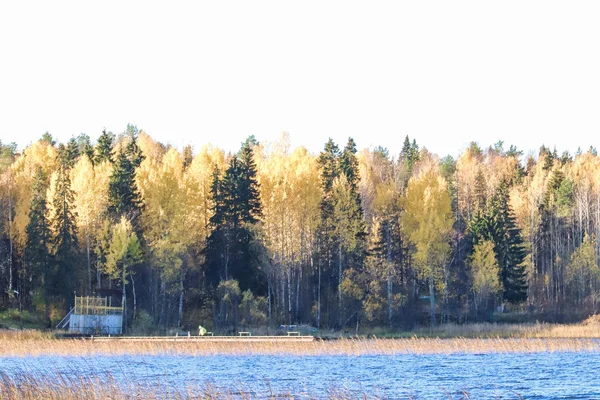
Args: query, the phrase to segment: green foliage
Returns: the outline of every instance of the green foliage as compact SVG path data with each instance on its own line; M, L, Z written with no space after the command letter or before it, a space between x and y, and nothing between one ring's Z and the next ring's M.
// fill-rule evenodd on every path
M429 289L431 325L435 324L435 299L434 295L436 286L443 288L446 264L450 255L450 241L454 220L452 216L451 203L446 182L431 165L424 165L419 175L409 181L408 187L403 201L404 211L402 218L403 229L410 241L413 247L414 268L418 278L428 282Z
M210 220L212 230L207 240L205 251L204 249L206 274L213 286L217 286L221 280L236 279L244 290L250 289L255 293L264 295L266 288L265 276L261 263L264 248L256 243L259 241L255 227L262 217L262 209L258 182L252 147L246 142L240 151L241 157L233 156L223 178L220 178L218 168L214 171L211 191L213 202L213 215Z
M396 159L383 147L358 151L354 139L339 147L330 139L316 157L303 148L290 151L288 138L274 144L262 143L250 136L235 154L226 156L222 150L206 146L195 156L190 145L180 153L172 146L159 144L130 124L118 138L104 130L94 148L84 133L60 145L48 134L19 154L15 144L0 145L0 305L14 307L13 289L21 291L24 308L45 313L45 319L57 318L72 299L72 291L113 293L117 287L124 297L136 295L137 308L146 310L164 329L177 320L227 330L237 325L248 326L308 323L341 330L356 322L367 325L410 326L425 320L426 305L422 297L429 297L432 315L443 322L475 317L501 321L502 316L490 314L499 300L510 312L571 320L576 315L600 311L597 235L600 231L600 160L593 149L573 155L542 147L538 157L527 157L525 169L521 162L523 152L500 141L484 150L473 142L456 161L449 155L440 161L407 136ZM142 331L146 314L131 322Z
M101 135L98 139L97 144L95 148L95 154L94 163L99 164L105 161L113 162L112 154L115 136L111 133L107 133L105 128Z
M509 204L507 186L503 182L487 210L478 213L473 220L469 228L475 245L487 240L493 243L497 261L500 268L500 274L503 291L503 300L512 303L523 302L527 296L527 287L524 263L526 254L520 230L516 225L515 218Z
M51 146L55 146L56 144L56 142L52 136L49 132L45 132L40 140L47 143Z
M75 285L78 260L78 246L76 220L76 216L72 208L74 196L72 191L68 168L68 164L62 163L59 168L56 175L54 196L52 200L54 212L53 219L49 221L51 228L53 234L50 241L52 251L56 265L56 274L55 278L57 282L56 286L60 288L60 292L67 304L72 304L72 295Z
M121 278L124 286L127 282L128 268L143 261L143 254L141 246L137 236L130 224L123 216L119 222L112 227L110 243L106 256L105 273L115 279Z
M75 138L77 146L78 153L79 155L88 157L91 162L94 163L94 148L91 143L90 137L86 133L82 133Z
M242 293L242 297L240 305L240 322L242 326L249 327L260 327L265 325L268 319L267 312L267 300L263 297L255 297L253 293L249 290L247 290Z
M490 241L483 241L475 245L470 261L472 270L473 287L473 291L475 295L475 305L483 304L485 308L487 301L502 292L502 284L500 281L500 271L494 250L494 243Z
M26 246L24 252L24 261L29 268L29 271L21 271L36 279L35 286L44 288L45 317L48 322L50 318L49 311L50 293L53 277L53 272L51 263L49 246L50 236L49 224L46 217L47 204L46 199L46 178L43 173L41 168L38 168L34 177L29 215L29 222L26 228Z
M138 137L133 133L128 138L125 148L121 147L117 154L109 184L109 212L114 221L118 221L123 215L138 229L138 220L143 207L143 203L136 182L136 167L138 167L143 159L143 157L136 142Z
M216 299L219 305L219 311L218 318L220 329L228 329L232 327L237 331L239 306L241 299L241 292L239 284L236 280L222 280L218 285L216 289Z
M597 297L600 272L596 257L596 240L586 234L582 243L572 254L567 269L567 281L579 303L582 304L586 296L591 296L595 299Z
M409 173L412 174L413 169L416 164L420 159L419 147L417 144L415 139L413 139L412 144L407 134L405 138L402 149L400 155L400 161L404 163Z
M148 335L155 334L157 326L155 322L153 317L145 310L140 310L133 321L132 325L131 334L143 336Z

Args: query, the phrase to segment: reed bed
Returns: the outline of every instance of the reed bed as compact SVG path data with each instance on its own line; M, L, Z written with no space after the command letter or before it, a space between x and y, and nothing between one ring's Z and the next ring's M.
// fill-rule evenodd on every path
M172 399L176 400L191 399L231 399L242 400L267 399L298 399L327 398L331 400L372 399L386 399L391 397L377 393L367 393L364 389L358 393L342 387L331 387L323 394L298 393L287 390L280 392L275 391L267 381L258 388L250 389L240 382L227 387L220 387L209 381L196 385L179 388L162 385L160 381L155 382L151 385L131 382L119 382L110 375L102 380L97 377L58 374L51 377L33 374L29 374L15 378L0 372L0 398L10 400L102 400L106 399L115 400L145 399L152 400ZM459 399L469 399L468 394L464 393ZM411 395L404 398L412 399ZM445 398L452 399L452 395Z
M600 338L600 325L597 318L594 316L580 324L549 324L545 323L525 324L505 324L485 323L465 324L461 325L455 324L446 324L438 326L433 329L423 328L414 331L413 334L420 337L428 337L453 338L460 337L483 338L495 338L499 337L506 338Z
M600 340L593 338L456 338L449 339L433 338L381 339L376 338L370 339L359 338L295 343L291 342L116 342L93 341L88 339L56 339L49 336L20 334L2 334L0 338L0 356L26 356L49 355L77 356L96 355L189 355L198 356L221 355L273 355L324 356L345 355L354 356L367 355L426 354L493 353L573 352L600 352Z

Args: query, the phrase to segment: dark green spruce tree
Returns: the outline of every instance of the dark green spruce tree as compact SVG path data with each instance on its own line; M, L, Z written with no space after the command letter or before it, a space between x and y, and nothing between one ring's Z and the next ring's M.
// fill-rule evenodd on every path
M112 154L115 136L111 133L107 133L106 129L104 129L101 135L98 139L95 149L95 154L94 163L98 164L104 161L108 161L112 163L113 159Z
M60 160L68 169L72 168L75 164L79 156L80 156L79 145L75 138L71 138L68 142L66 147L61 144L59 147L59 154Z
M519 303L525 301L527 297L527 288L525 267L523 264L526 254L523 240L508 201L508 187L503 181L486 211L479 211L473 219L469 228L474 244L487 240L494 242L494 250L500 269L500 278L503 285L503 300L512 303Z
M29 215L29 222L26 227L26 245L24 251L24 259L27 277L23 276L21 280L27 282L31 278L33 287L28 288L32 290L38 287L43 288L43 294L45 309L45 317L48 327L50 327L50 301L51 289L54 279L51 256L49 249L50 243L50 231L46 213L47 213L46 191L47 187L46 178L41 168L39 166L33 179L32 194Z
M136 176L136 169L144 158L136 142L137 140L137 135L133 135L128 138L128 142L118 150L109 183L109 213L112 219L116 222L123 216L128 219L136 230L140 230L139 221L143 206L142 200L135 180Z
M77 275L78 255L78 247L76 223L75 220L76 216L73 210L74 194L71 188L71 184L69 174L69 163L64 160L59 164L54 196L52 202L55 212L53 219L49 221L52 233L51 242L55 274L54 294L58 295L64 299L66 305L73 305L73 293L77 288L75 283L81 279Z
M84 155L88 157L93 164L94 161L94 148L91 143L90 138L87 134L83 133L76 138L78 149L79 155Z
M261 262L265 249L256 233L257 223L262 219L262 212L256 166L254 161L251 143L246 142L240 151L239 156L233 156L223 177L219 177L219 170L215 167L211 189L213 201L213 215L210 220L211 233L207 239L207 244L204 250L206 275L213 287L217 286L219 281L232 279L237 280L242 290L250 289L255 295L264 295L266 291L266 277Z
M357 272L362 270L366 252L366 237L361 199L359 191L360 179L355 141L350 137L344 149L340 151L337 145L330 138L317 160L320 168L323 195L321 202L321 218L318 235L319 245L319 258L317 278L317 285L319 289L317 295L317 324L321 324L321 293L322 289L321 272L325 271L328 288L340 288L343 277L344 271L351 269ZM357 226L355 236L352 241L357 243L352 250L348 250L342 242L342 238L334 233L339 224L335 220L335 211L336 197L334 185L335 179L344 177L351 196L356 203L356 207L352 207L348 225ZM341 326L343 317L340 309L339 311L328 316L329 322ZM342 294L337 290L338 308L342 307Z
M318 246L318 255L316 280L317 296L316 324L319 328L321 325L322 310L328 303L327 297L329 293L326 288L330 287L332 282L336 275L333 267L336 241L334 236L334 203L333 190L335 178L339 177L340 171L339 161L341 154L339 148L330 137L323 150L317 159L320 172L320 181L322 192L322 197L320 203L320 220L317 234ZM323 283L323 276L327 281Z

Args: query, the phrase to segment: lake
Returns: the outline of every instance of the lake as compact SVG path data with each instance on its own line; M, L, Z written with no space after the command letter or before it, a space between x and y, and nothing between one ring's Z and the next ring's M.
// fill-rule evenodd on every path
M73 376L95 376L103 380L111 376L118 382L155 385L159 382L162 388L196 386L209 382L218 388L239 388L260 398L270 393L280 394L291 393L299 398L326 397L333 386L360 397L364 393L397 398L435 399L460 398L467 392L472 399L501 398L553 399L559 398L578 399L600 398L600 353L573 352L556 353L464 354L329 356L272 356L258 355L236 356L228 355L206 356L137 355L76 357L68 356L0 357L0 370L9 377L15 379L25 374L53 377L58 373Z

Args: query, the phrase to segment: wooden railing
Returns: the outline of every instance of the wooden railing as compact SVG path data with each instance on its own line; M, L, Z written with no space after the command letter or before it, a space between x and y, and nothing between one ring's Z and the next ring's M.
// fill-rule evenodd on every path
M75 299L75 304L73 313L80 315L119 315L123 313L122 307L116 307L108 306L108 298L98 297L92 297L84 296L80 297L76 296Z

